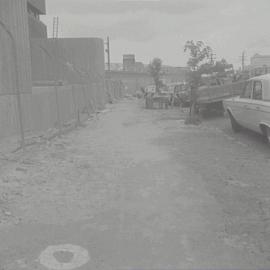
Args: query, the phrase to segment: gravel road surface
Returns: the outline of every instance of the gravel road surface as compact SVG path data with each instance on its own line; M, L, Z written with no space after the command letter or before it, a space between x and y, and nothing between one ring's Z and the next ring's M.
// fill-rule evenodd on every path
M88 121L84 126L50 142L29 147L24 155L21 153L0 155L0 270L43 269L71 270L76 269L130 269L139 270L158 269L270 269L270 148L262 143L259 136L246 132L234 135L227 118L208 119L198 126L188 126L184 125L185 113L179 109L159 110L147 110L143 108L143 102L135 99L126 99L116 104L111 105L96 118Z

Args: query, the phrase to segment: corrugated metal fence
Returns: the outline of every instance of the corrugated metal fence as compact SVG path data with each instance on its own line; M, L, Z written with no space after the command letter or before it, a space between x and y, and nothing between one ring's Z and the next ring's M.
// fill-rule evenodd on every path
M93 113L104 109L106 103L119 99L124 95L124 90L121 81L107 81L102 85L92 84L87 85L80 84L57 86L57 91L58 97L56 100L56 95L55 86L47 86L33 87L32 94L22 96L23 126L26 136L30 136L34 134L39 134L45 132L49 129L61 129L69 124L75 123L79 119L82 121L86 120ZM16 100L14 96L7 95L5 96L0 96L0 140L15 135L19 135L18 112L16 104Z
M1 42L0 57L0 143L5 138L14 136L19 138L21 144L24 140L24 135L42 132L55 127L60 130L68 123L81 119L88 118L90 114L103 109L106 103L122 96L123 87L120 81L105 80L104 55L104 47L103 40L95 38L79 39L61 39L57 40L39 39L29 41L27 6L26 0L0 0L0 38ZM32 82L40 87L32 87ZM38 3L43 1L32 1Z

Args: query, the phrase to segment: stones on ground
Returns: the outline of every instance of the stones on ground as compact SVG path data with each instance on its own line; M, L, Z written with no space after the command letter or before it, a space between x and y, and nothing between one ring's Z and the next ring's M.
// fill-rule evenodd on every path
M10 178L8 177L3 177L2 180L3 183L8 183L10 180Z
M27 169L19 167L18 168L17 166L16 171L18 171L26 173L27 171Z
M14 224L17 226L18 225L21 223L21 219L20 218L16 220L15 220Z
M18 267L23 268L21 269L26 269L27 267L27 261L24 259L19 259L21 260L17 260L17 263Z
M4 211L4 215L9 217L12 216L12 213L8 211Z
M21 163L25 165L35 165L35 162L34 161L29 159L26 159L21 162Z

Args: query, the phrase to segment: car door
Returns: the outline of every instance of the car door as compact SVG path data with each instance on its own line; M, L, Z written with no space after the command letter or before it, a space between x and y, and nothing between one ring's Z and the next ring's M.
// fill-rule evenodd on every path
M252 94L252 98L247 106L248 106L249 114L248 112L249 118L248 120L249 124L249 128L257 132L260 132L260 127L259 127L261 119L262 119L263 109L262 103L263 95L263 85L262 81L258 80L254 80L253 85Z
M252 104L253 102L253 108L254 112L253 117L254 125L253 130L258 132L262 131L260 127L260 123L270 124L270 107L269 100L266 93L268 93L269 89L269 83L266 83L266 81L257 81L256 84L254 82L253 95L253 99Z
M252 97L253 84L253 80L249 80L251 81L248 81L240 97L234 100L233 104L232 111L234 117L239 124L247 128L250 128L250 123L249 119L251 114L250 109L250 104Z

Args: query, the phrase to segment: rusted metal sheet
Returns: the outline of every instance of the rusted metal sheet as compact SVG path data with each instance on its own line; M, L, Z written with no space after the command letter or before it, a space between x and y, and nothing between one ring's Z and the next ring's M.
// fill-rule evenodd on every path
M80 84L85 82L82 79L67 63L66 57L63 49L60 45L55 43L53 40L41 39L31 39L31 52L32 72L32 76L33 82L49 82L61 81L73 84Z
M45 0L27 0L28 3L38 10L40 14L45 14L46 12L46 7Z
M14 94L16 91L16 69L18 72L19 84L19 91L27 93L31 92L31 73L30 50L28 24L27 5L26 0L0 0L0 38L1 42L0 53L0 95L9 94Z
M206 103L218 102L231 97L236 96L241 94L243 90L243 88L246 82L245 81L241 81L239 82L235 82L235 83L218 86L204 87L206 88L200 89L198 91L198 97L197 102L201 104Z
M32 39L31 42L32 73L33 77L33 81L44 81L62 80L71 83L81 83L85 81L99 82L104 80L105 73L104 54L104 47L102 39L90 38L85 38L79 39L73 38L67 39L57 39L57 41L53 39Z
M30 38L47 38L47 27L44 23L29 15L28 17L29 29Z
M87 72L93 79L97 79L104 76L105 72L104 45L104 40L97 38L62 38L57 40L59 44L64 50L65 54L67 58L70 62L84 72Z
M105 68L104 45L104 41L99 38L62 38L57 40L57 44L63 48L64 54L64 61L84 80L88 81L87 93L91 94L91 100L98 108L102 108L104 104L105 96L104 80L105 78Z

